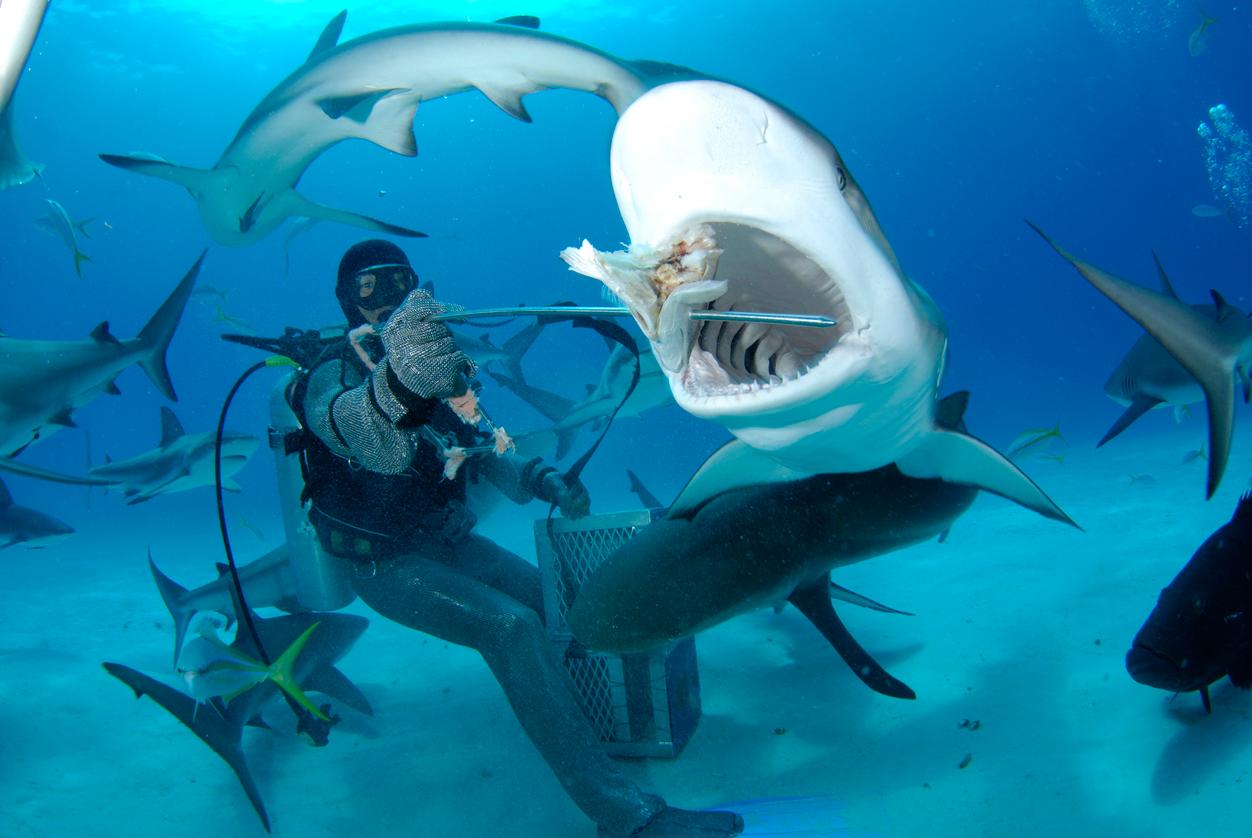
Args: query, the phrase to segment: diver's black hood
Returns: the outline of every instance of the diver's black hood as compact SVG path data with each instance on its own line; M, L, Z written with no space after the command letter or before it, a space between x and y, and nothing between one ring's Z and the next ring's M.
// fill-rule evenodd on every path
M376 265L389 264L412 265L402 249L390 241L379 239L373 239L360 242L350 247L344 254L339 263L335 293L350 329L362 325L366 322L357 305L357 288L353 280L356 274L365 268Z

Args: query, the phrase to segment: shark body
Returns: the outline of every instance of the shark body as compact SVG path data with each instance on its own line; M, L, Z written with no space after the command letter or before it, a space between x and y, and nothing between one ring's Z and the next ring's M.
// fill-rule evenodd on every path
M650 350L644 347L639 353L639 380L626 401L622 401L630 384L634 367L634 355L626 347L615 344L602 370L599 380L582 400L574 400L523 381L519 375L510 376L488 371L496 381L533 407L553 424L549 430L556 435L556 459L562 459L572 446L578 429L587 423L598 428L621 405L617 418L637 418L654 409L674 403L667 380Z
M129 504L144 502L160 494L172 493L216 484L215 465L216 431L188 435L172 411L164 405L161 409L161 439L155 448L124 460L116 461L92 468L88 474L122 486ZM240 491L239 486L230 478L242 468L260 444L257 437L227 432L223 434L221 459L223 488L229 491Z
M300 195L294 187L308 166L329 147L349 138L359 138L408 157L418 153L412 125L419 103L475 88L512 117L530 121L522 97L547 88L567 88L595 93L609 101L619 113L645 88L641 74L629 65L591 47L520 25L454 22L396 27L335 45L344 20L342 13L328 26L304 64L287 77L258 104L211 170L182 167L151 155L100 155L109 164L183 185L197 202L203 224L217 243L241 247L259 241L291 215L338 222L396 235L421 236L419 232L358 214L317 204Z
M833 145L802 119L763 97L722 81L696 80L663 84L642 95L618 120L610 152L613 188L631 240L628 252L601 253L586 242L561 254L573 270L601 280L631 311L650 343L680 408L723 425L747 446L733 449L715 471L728 485L790 480L821 473L870 471L894 463L909 477L936 477L993 491L1054 519L1070 520L1030 479L994 449L971 437L947 431L934 423L937 388L946 354L946 325L931 297L905 277L866 199ZM739 310L826 315L839 324L827 329L689 320L696 309Z
M193 287L204 257L203 253L136 337L124 341L112 336L106 320L97 326L86 341L31 340L0 336L0 469L50 479L63 479L11 460L12 456L33 442L62 427L74 427L72 413L102 393L118 394L115 378L130 365L138 364L167 399L178 400L166 364L165 355ZM75 481L97 484L109 482L96 477Z
M1034 224L1026 222L1086 280L1144 328L1195 380L1204 394L1208 417L1208 469L1205 496L1210 499L1220 484L1229 456L1233 435L1236 380L1241 386L1245 403L1252 395L1252 323L1245 314L1229 303L1216 291L1211 291L1214 306L1211 313L1183 303L1174 295L1153 291L1111 274L1065 251Z
M907 477L893 464L866 472L812 475L799 480L705 491L709 484L694 478L662 518L644 528L595 570L579 590L567 619L576 638L590 649L615 652L640 651L711 627L742 613L786 601L799 608L867 685L883 694L912 699L912 691L888 674L854 641L832 608L831 570L943 535L975 499L977 489L940 480ZM940 422L955 433L964 433L962 418L967 396L961 392L941 401ZM833 594L881 610L890 610L838 588ZM747 447L735 439L726 448Z
M43 512L16 504L6 485L0 480L0 549L24 543L28 548L39 548L62 540L73 534L74 530L67 524Z

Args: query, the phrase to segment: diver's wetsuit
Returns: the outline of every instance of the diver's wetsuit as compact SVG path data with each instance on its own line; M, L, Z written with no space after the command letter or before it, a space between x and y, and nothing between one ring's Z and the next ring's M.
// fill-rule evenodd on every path
M418 427L398 428L390 417L403 415L404 409L387 403L387 387L376 387L360 362L348 353L322 362L311 371L300 407L314 436L309 454L311 473L317 470L316 457L350 458L355 469L369 469L343 479L357 485L336 498L324 486L314 492L315 509L323 492L331 497L333 521L311 514L325 545L337 524L365 522L362 538L340 528L336 552L356 562L355 590L370 607L389 619L480 653L503 688L521 724L574 802L608 835L628 835L666 808L660 797L642 792L606 755L580 708L573 684L543 626L541 589L538 568L480 535L456 533L449 537L439 533L440 511L431 501L454 508L464 500L467 469L475 467L510 499L523 504L534 498L526 476L536 466L511 455L478 457L450 481L442 478L443 462ZM443 402L433 405L426 423L441 433L456 435L461 445L472 444L471 431ZM376 488L360 504L361 519L344 522L352 513L343 497L367 491Z

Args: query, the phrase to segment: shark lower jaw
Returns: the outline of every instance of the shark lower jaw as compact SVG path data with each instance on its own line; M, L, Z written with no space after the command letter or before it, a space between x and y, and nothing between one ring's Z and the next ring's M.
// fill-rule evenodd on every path
M730 223L707 225L718 248L716 280L704 295L671 293L661 306L657 344L669 346L669 351L658 354L680 404L702 413L753 396L754 401L764 396L781 400L837 349L842 339L853 331L853 317L838 278L784 239L755 227ZM801 327L736 321L690 320L691 311L744 312L816 315L832 318L838 324L832 327Z

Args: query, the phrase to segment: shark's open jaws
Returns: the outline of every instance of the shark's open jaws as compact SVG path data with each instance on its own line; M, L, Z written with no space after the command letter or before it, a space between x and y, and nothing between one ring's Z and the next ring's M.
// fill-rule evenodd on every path
M1014 465L977 439L935 426L936 391L946 354L946 325L930 296L905 277L865 197L832 144L804 120L765 98L725 82L694 80L660 85L641 96L620 118L612 142L611 173L619 208L631 238L629 250L605 254L586 242L561 254L573 270L600 280L629 307L651 343L678 405L692 414L718 421L752 449L711 471L729 486L761 482L763 469L776 481L825 472L861 472L895 462L906 476L943 478L1000 494L1054 519L1070 519ZM692 310L711 309L821 314L839 322L826 329L690 320Z

